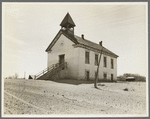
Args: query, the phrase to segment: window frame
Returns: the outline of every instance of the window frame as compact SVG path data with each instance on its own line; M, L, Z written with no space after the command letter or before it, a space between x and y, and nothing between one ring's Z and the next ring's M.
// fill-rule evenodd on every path
M112 73L111 75L111 81L115 80L114 79L114 75Z
M90 81L90 70L85 70L85 77L86 81ZM89 75L89 79L87 79L87 71Z
M107 73L105 72L104 71L103 76L104 81L105 79L108 80L107 79ZM106 78L105 78L105 74L106 76Z
M89 51L85 51L85 64L90 64L90 52ZM88 58L86 57L88 56ZM88 55L87 54L88 52Z
M114 69L114 59L111 58L111 69Z
M97 67L98 65L98 54L95 54L95 63L94 63ZM97 57L97 63L96 60L96 55Z
M106 69L107 67L107 57L105 55L103 58L104 62L103 60L103 65ZM106 61L105 59L106 57Z

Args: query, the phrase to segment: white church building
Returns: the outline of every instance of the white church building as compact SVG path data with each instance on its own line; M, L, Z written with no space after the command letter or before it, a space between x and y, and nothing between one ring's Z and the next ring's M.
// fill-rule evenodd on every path
M41 72L36 75L36 79L53 79L51 80L60 79L65 79L86 80L94 80L96 75L98 64L98 62L102 48L103 47L103 49L100 63L98 76L98 80L115 81L117 80L117 58L118 56L114 53L102 46L101 43L98 44L88 40L84 38L84 35L78 36L74 34L74 27L76 26L68 12L67 14L64 18L60 24L61 28L55 37L49 45L46 50L47 54L47 68Z

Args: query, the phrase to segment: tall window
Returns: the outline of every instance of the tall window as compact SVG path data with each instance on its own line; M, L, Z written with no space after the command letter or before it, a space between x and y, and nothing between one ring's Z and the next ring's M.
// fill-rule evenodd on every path
M111 74L111 79L113 82L113 74Z
M104 57L104 67L107 67L107 57Z
M107 79L107 73L104 73L103 76L104 79Z
M95 54L95 64L97 67L98 63L98 56L99 55Z
M89 52L86 51L85 54L85 63L87 64L91 63L89 61Z
M90 79L89 80L90 76L90 72L89 71L85 71L86 75L86 80L89 81Z
M111 67L113 70L114 66L113 59L111 59Z

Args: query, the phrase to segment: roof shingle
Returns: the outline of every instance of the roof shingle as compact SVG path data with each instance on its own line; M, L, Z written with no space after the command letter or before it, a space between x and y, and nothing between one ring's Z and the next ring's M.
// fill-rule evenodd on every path
M80 37L75 35L75 37L77 40L79 44L85 45L89 47L91 47L98 50L102 50L102 46L98 44L85 39L83 39ZM103 46L103 51L111 54L116 56L117 57L119 56L117 55L104 47Z
M67 13L60 25L60 26L64 27L68 26L66 25L68 24L73 27L75 26L75 24L72 19L69 13Z
M102 50L102 46L98 44L85 39L83 39L80 37L79 36L70 34L63 30L60 30L56 36L60 35L63 34L67 37L73 42L77 45L80 44L85 46L88 47L95 49L99 51L101 51ZM117 55L104 47L103 46L103 52L113 55L113 56L118 57L118 55ZM47 51L51 50L51 49L55 43L56 41L56 37L55 37L53 41L51 43L46 50Z

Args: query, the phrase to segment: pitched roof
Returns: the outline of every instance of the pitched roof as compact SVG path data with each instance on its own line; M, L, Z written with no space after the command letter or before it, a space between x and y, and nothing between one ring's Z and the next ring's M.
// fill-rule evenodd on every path
M83 39L80 37L75 35L76 40L77 38L78 43L84 45L98 50L102 50L102 46L98 44L85 39ZM116 56L117 57L119 56L117 55L104 47L103 46L103 51Z
M55 43L58 39L58 38L62 33L64 35L77 45L79 45L77 44L83 45L90 48L100 51L102 50L102 46L98 44L85 39L83 39L80 37L79 36L70 34L63 30L60 30L54 39L50 44L46 50L46 52L51 50L51 49ZM117 55L104 47L103 48L103 52L110 54L116 57L118 57L118 55Z
M61 29L57 34L53 40L48 47L47 46L46 52L51 50L51 49L56 42L60 36L62 34L66 36L68 38L73 42L76 44L78 43L76 38L73 36L75 35L69 34L65 31Z
M72 19L69 13L67 13L60 25L60 26L65 27L69 24L70 26L74 27L75 25L75 24Z

